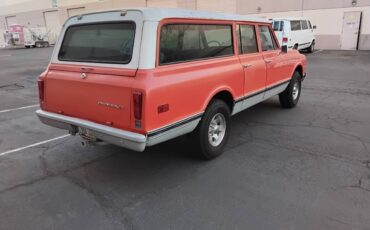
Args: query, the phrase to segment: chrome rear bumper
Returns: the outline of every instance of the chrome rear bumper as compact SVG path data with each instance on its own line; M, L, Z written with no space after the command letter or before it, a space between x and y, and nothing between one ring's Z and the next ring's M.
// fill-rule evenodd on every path
M145 135L127 131L103 125L99 124L89 121L77 118L62 115L41 110L37 110L36 113L42 123L51 126L63 129L68 130L74 134L78 128L83 128L87 130L95 137L106 142L127 148L132 150L139 151L144 151L147 143L147 138Z

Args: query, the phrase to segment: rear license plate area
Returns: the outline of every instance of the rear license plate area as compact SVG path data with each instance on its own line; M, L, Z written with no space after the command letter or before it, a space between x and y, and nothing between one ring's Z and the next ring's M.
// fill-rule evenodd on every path
M89 141L97 141L97 139L93 132L87 129L82 127L78 127L78 134L83 138Z

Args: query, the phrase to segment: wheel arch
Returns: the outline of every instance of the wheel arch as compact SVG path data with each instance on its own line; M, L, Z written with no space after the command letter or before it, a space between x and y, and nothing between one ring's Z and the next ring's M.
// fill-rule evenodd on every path
M291 74L291 76L292 78L295 72L299 72L302 78L303 74L303 68L302 64L297 64L294 68Z
M235 97L231 89L229 88L220 88L222 89L215 90L207 99L204 105L203 106L204 111L205 111L209 104L213 99L218 99L222 100L227 104L230 109L230 113L232 113L234 107L235 101Z

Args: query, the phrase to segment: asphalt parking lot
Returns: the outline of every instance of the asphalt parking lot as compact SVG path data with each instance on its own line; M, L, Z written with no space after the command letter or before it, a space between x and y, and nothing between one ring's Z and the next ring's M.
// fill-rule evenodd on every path
M78 137L65 136L66 132L42 125L33 112L38 108L37 77L47 66L53 48L0 50L0 230L22 229L212 229L370 229L370 52L323 51L308 55L309 64L308 75L303 84L301 99L298 106L292 110L280 109L277 96L233 117L231 138L224 155L212 161L206 162L198 159L191 154L194 150L184 137L167 142L138 153L110 145L83 148Z

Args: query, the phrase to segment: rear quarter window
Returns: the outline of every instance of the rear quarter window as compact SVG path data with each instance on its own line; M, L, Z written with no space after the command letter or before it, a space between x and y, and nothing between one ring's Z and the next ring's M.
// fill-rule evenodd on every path
M120 22L116 23L103 23L95 24L75 25L68 28L66 32L57 58L61 61L82 62L107 63L122 64L127 64L131 61L134 43L135 29L135 22Z
M195 60L213 58L232 55L234 54L232 38L232 25L220 25L186 24L168 24L161 27L160 38L160 42L159 65L190 61Z

